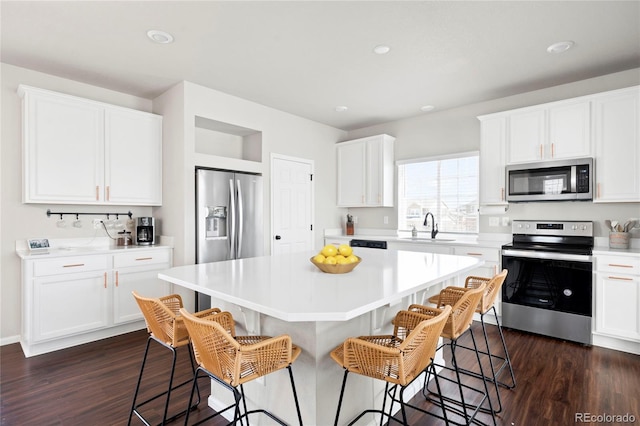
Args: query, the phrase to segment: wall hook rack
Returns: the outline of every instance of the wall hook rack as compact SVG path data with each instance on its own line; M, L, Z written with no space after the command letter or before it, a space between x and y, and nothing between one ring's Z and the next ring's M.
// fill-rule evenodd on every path
M98 216L102 215L106 216L107 220L112 216L116 216L116 219L119 219L119 216L128 216L130 220L132 218L132 214L131 210L126 213L103 213L95 212L91 213L85 212L53 212L48 208L46 214L48 218L52 215L60 215L60 219L62 219L64 215L75 215L77 220L79 217L79 215L85 215Z

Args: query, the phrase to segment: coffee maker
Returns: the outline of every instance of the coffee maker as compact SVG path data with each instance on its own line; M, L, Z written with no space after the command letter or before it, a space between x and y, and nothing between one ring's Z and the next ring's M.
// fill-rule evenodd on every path
M154 217L140 217L137 219L136 232L136 241L137 245L153 245L155 242L154 238L155 234Z

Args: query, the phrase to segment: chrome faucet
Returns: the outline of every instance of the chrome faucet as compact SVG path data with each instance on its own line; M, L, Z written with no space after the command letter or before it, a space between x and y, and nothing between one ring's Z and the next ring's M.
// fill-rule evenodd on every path
M432 219L431 238L433 239L435 238L438 232L437 223L435 223L435 219L433 214L429 211L425 216L424 222L423 224L424 226L428 226L428 218L430 215Z

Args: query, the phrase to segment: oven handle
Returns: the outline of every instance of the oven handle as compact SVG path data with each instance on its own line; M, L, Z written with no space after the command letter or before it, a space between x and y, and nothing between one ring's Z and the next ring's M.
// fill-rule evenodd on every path
M581 255L562 253L549 252L528 250L520 250L506 249L502 251L502 255L505 256L540 259L561 260L571 261L588 262L592 262L592 256L586 255Z

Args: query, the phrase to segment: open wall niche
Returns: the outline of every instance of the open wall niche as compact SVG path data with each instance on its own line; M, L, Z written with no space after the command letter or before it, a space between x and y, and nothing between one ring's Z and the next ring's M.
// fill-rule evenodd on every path
M254 129L247 128L202 117L195 116L195 151L196 153L256 162L262 163L262 132Z

